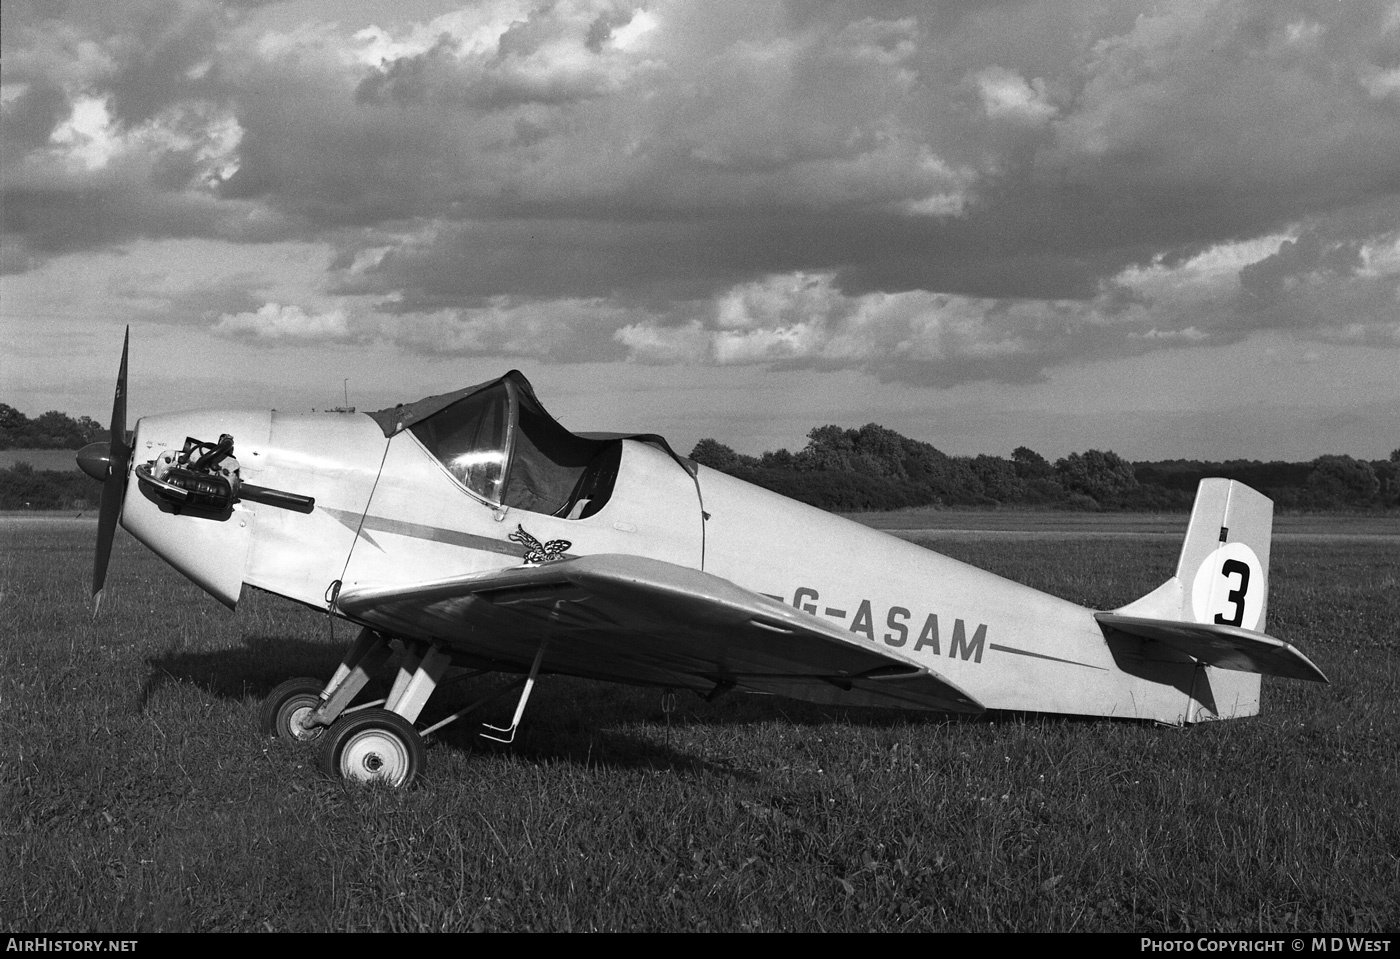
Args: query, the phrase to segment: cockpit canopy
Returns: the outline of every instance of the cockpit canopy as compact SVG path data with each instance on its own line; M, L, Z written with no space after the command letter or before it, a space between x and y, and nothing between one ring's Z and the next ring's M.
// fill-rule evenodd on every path
M589 438L570 433L547 413L524 376L514 370L500 380L370 414L389 437L408 429L466 489L490 505L511 507L575 519L584 518L600 510L611 495L621 457L621 437Z

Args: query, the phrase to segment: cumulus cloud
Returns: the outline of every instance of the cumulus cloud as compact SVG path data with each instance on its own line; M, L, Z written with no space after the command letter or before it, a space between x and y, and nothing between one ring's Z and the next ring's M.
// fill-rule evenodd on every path
M265 304L255 311L222 315L213 328L216 334L237 337L245 337L261 341L347 341L354 337L346 313L338 309L313 314L296 305L285 305L273 302Z
M880 377L938 387L984 378L1026 382L1042 377L1046 364L1064 360L1078 348L1103 350L1089 341L1106 326L1141 329L1141 322L1107 303L1056 303L1049 313L1039 304L935 294L924 291L847 295L835 287L832 274L772 276L736 287L717 298L703 316L675 326L656 320L630 324L614 334L634 361L660 363L688 362L721 365L767 364L776 368L857 369ZM1117 351L1131 351L1122 335L1111 338Z
M21 252L8 258L20 268L30 268L52 255L121 243L144 237L218 236L232 240L267 239L285 233L284 219L277 211L219 197L217 188L236 171L241 132L233 102L223 94L220 39L234 16L211 2L168 3L120 2L67 9L66 20L48 16L48 5L21 4L6 12L0 103L0 172L7 248Z
M378 325L380 336L404 349L430 355L524 357L564 363L614 360L622 358L622 350L611 342L611 331L626 323L630 314L605 301L570 299L546 301L513 301L507 298L498 298L479 307L382 317Z
M1388 232L1373 235L1359 234L1333 219L1312 224L1293 237L1281 241L1273 252L1240 270L1239 313L1251 319L1255 325L1293 329L1302 335L1332 342L1387 346L1400 345L1400 221Z
M23 272L52 257L147 238L210 237L243 244L295 238L339 253L303 292L216 313L219 333L267 342L387 340L413 352L852 368L918 383L1033 379L1080 358L1224 343L1270 328L1317 340L1394 345L1400 191L1400 25L1393 3L1310 0L1102 4L1091 0L917 7L853 1L793 8L776 0L489 0L419 24L301 23L259 19L255 5L196 0L124 0L51 14L39 3L7 8L0 91L4 231L0 267Z
M979 378L1023 383L1040 379L1055 365L1140 354L1151 350L1234 343L1260 328L1290 328L1309 338L1332 342L1386 346L1400 346L1400 230L1362 242L1323 239L1321 226L1305 231L1217 245L1185 260L1129 267L1102 283L1094 298L1054 301L1012 300L918 292L849 294L837 288L832 274L786 274L742 284L716 297L702 316L677 323L658 316L631 323L613 334L634 361L650 363L764 364L777 368L857 369L884 379L930 386L950 386Z
M1362 94L1367 79L1400 51L1395 39L1374 34L1387 13L1385 4L1269 4L1237 0L1207 4L1168 4L1140 16L1129 31L1096 41L1073 110L1053 124L1054 141L1037 159L1043 174L1100 190L1106 199L1134 212L1151 213L1157 231L1179 223L1198 231L1229 223L1238 230L1259 230L1269 222L1394 194L1393 164L1383 158L1400 148L1400 114Z
M646 35L656 28L656 19L644 9L613 5L574 4L562 4L548 11L518 7L508 13L515 18L493 39L486 24L450 17L438 19L441 31L427 49L418 49L419 43L396 44L380 30L356 36L384 50L376 68L358 84L355 95L360 103L432 104L500 110L531 104L562 105L619 92L640 72L645 73L653 63L639 54Z
M983 108L988 116L1032 124L1040 124L1056 115L1057 109L1052 103L1048 102L1045 81L1039 77L1029 81L1014 72L993 65L977 73L972 77L981 99Z

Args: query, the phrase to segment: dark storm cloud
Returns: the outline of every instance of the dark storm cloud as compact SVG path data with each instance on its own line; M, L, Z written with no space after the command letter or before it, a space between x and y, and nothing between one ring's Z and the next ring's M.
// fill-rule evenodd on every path
M67 5L27 4L6 7L3 64L5 95L0 130L6 248L23 253L6 258L10 269L27 269L51 255L98 248L142 238L206 236L238 240L267 240L282 236L284 216L275 210L221 201L215 189L232 161L236 136L219 62L233 15L218 3L165 1Z

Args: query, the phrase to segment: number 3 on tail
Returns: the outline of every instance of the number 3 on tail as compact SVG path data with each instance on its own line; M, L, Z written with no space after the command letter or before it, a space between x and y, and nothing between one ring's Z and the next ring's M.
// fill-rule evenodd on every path
M1218 612L1214 617L1214 623L1238 627L1242 624L1245 611L1245 599L1250 579L1250 568L1248 564L1236 559L1226 559L1221 567L1221 574L1227 577L1239 575L1239 582L1237 588L1231 590L1227 596L1227 601L1233 605L1234 612L1230 619Z
M1263 616L1267 587L1267 579L1264 566L1249 545L1240 540L1220 545L1202 561L1191 584L1190 605L1196 622L1224 625L1252 630L1257 629Z

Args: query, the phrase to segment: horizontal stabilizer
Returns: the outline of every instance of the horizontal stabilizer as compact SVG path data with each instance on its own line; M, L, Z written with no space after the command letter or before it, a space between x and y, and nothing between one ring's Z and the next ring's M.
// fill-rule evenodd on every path
M1207 664L1220 668L1325 683L1330 682L1323 672L1303 654L1289 643L1268 635L1225 624L1197 623L1126 615L1110 612L1097 612L1094 617L1103 625L1135 636L1157 641Z

